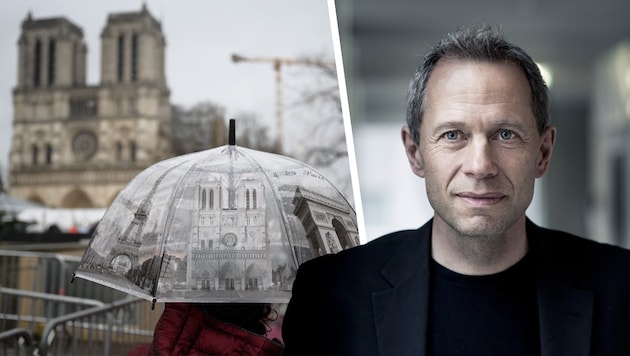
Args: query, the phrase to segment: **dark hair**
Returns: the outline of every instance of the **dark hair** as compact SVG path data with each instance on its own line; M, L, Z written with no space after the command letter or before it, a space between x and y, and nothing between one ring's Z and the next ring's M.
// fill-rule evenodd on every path
M425 56L422 62L415 72L410 84L408 93L407 124L415 143L419 144L419 129L423 113L426 109L425 99L429 77L440 59L459 59L475 61L488 61L492 62L509 61L516 63L522 68L527 78L531 90L532 106L533 113L536 119L538 131L542 134L548 124L548 90L537 65L523 49L510 43L504 39L500 32L490 25L486 24L476 30L458 30L449 34L435 45Z
M197 303L193 305L202 310L211 317L218 320L235 325L254 333L262 335L266 334L268 330L267 322L274 320L274 315L277 315L270 304L264 303Z

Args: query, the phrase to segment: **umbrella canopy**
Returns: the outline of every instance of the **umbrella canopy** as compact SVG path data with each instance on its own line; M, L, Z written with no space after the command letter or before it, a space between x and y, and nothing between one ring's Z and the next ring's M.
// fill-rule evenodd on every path
M97 227L75 275L152 301L177 302L258 302L287 303L298 265L316 256L339 251L360 244L354 209L332 183L311 167L289 157L238 147L233 144L233 122L231 122L230 145L172 158L155 164L140 173L117 196Z

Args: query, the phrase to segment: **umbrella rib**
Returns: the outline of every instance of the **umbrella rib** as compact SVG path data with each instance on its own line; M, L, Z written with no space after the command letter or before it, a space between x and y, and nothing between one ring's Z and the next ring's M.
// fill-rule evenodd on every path
M298 260L291 242L290 239L294 237L290 233L288 228L287 230L288 223L282 202L278 202L274 194L272 194L276 207L280 212L280 217L282 221L280 227L283 231L287 241L291 255L296 266L298 266ZM250 156L246 154L246 150L241 154L258 167L274 191L278 191L278 187L274 184L272 179L268 175L266 170L262 167L258 161L254 159ZM295 162L300 162L289 157L284 156L282 157ZM284 243L284 239L280 240Z
M141 204L137 209L142 209L144 206L144 201L149 201L150 203L154 195L157 191L157 189L167 175L177 168L190 161L187 160L167 169L156 181L151 190L147 195ZM159 279L159 274L160 272L159 267L161 267L161 262L159 262L157 271L154 264L152 266L154 277L150 293L155 299L157 292L157 286ZM164 248L165 242L165 238L160 245L159 250L160 253L155 256L163 255ZM178 184L176 188L180 185Z
M164 258L167 241L167 236L163 236L156 256L161 256L157 270L153 266L155 277L151 289L151 293L154 298L157 298L157 291L162 264ZM182 182L186 181L186 178L194 169L200 165L203 161L198 161L193 163L186 173L181 176L177 181L174 188L171 193L169 200L172 203L182 186ZM175 211L177 209L168 209L163 231L165 235L167 231L170 231L170 227L174 219ZM186 163L193 161L193 158L185 161L176 166L170 168L160 179L161 179L173 169L178 167ZM153 190L156 190L159 184L156 184ZM209 159L214 156L205 158Z

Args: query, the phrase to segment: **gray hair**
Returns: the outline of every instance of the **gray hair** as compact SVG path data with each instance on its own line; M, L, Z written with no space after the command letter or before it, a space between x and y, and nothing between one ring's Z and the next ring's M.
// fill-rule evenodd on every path
M419 130L423 114L426 109L426 103L425 99L429 77L440 59L459 59L475 61L488 61L492 62L509 61L516 63L522 68L530 85L533 111L539 133L543 133L548 124L548 90L537 65L523 49L505 40L499 31L487 24L476 30L458 30L449 34L435 45L425 56L422 62L415 72L410 84L408 93L407 124L415 143L419 145Z

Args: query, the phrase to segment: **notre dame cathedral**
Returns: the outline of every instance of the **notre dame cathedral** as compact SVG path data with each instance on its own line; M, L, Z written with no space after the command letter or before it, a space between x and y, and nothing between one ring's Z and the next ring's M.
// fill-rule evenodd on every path
M86 65L87 49L81 28L64 17L33 19L30 12L23 22L18 44L18 80L13 92L14 112L9 181L12 195L55 208L103 208L109 206L120 190L138 173L152 164L174 155L172 133L172 108L165 73L165 38L161 26L144 5L139 12L110 14L101 35L101 55L100 84L86 85Z

